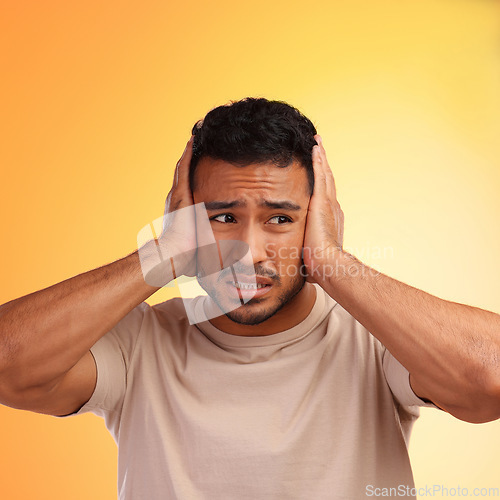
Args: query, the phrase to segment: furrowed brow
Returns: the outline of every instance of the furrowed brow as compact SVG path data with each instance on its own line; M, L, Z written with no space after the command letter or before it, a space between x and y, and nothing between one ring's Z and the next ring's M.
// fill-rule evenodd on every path
M302 210L300 206L293 202L288 200L273 201L267 200L262 200L260 204L262 206L273 209L281 209L289 211L295 211Z
M228 209L236 207L244 207L246 204L241 201L237 200L232 200L234 201L213 201L205 202L205 206L207 210L215 210Z

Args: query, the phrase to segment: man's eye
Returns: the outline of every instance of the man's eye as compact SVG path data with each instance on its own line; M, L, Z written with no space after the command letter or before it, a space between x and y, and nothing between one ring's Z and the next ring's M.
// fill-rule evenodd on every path
M273 224L280 225L292 222L292 221L289 217L285 216L276 216L272 218L271 218L269 222L269 223ZM271 221L275 221L276 222L271 222Z
M214 216L209 219L211 220L215 220L222 223L234 223L235 221L234 217L232 215L226 214L219 214L221 215Z

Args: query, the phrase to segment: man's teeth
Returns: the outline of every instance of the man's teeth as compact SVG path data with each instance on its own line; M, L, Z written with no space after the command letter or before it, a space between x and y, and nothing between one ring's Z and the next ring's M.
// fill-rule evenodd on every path
M243 289L256 289L263 288L270 285L257 283L256 284L242 283L237 282L233 282L233 284L236 288Z

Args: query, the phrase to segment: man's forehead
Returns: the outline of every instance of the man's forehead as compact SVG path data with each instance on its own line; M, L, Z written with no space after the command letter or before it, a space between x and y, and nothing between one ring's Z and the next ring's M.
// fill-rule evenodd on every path
M295 199L304 195L309 196L307 188L307 171L300 163L294 161L289 166L279 167L270 162L249 164L244 166L239 166L220 160L204 156L200 161L195 172L196 179L194 191L203 197L216 198L222 201L237 201L237 193L250 191L256 195L256 190L261 191L261 196L271 201L281 201L287 199Z
M209 176L217 175L220 171L234 171L235 173L240 172L246 175L252 175L261 172L266 172L273 173L276 171L286 170L291 171L300 166L300 164L295 160L288 163L289 164L277 165L270 161L241 164L232 163L224 160L213 158L208 156L204 156L199 161L196 170L198 171L202 171Z

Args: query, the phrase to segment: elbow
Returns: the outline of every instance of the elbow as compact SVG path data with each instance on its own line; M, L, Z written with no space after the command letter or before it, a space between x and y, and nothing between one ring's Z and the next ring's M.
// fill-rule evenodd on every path
M467 372L460 376L461 382L453 384L453 388L441 393L442 398L437 398L436 403L444 410L456 418L469 423L484 423L493 421L500 418L500 367L487 367L482 366L480 370L476 364L474 367L469 366Z
M469 385L464 393L469 394L465 401L461 398L462 404L455 406L451 406L446 410L452 415L461 420L471 423L486 423L500 419L500 367L493 369L483 371L483 376L474 383Z
M58 380L54 380L49 384L27 385L16 381L16 377L10 375L6 376L0 375L0 404L16 409L38 411L32 408L43 408L45 399L50 392L57 386Z
M481 396L483 400L482 409L483 407L482 413L489 419L484 422L496 420L500 418L500 351L495 350L494 355L492 354L488 362L484 364L481 372L481 376L478 382L478 386L477 391Z
M494 369L490 369L485 378L484 387L484 396L485 400L484 404L485 408L485 414L489 419L484 421L492 421L500 418L500 367L496 366Z

